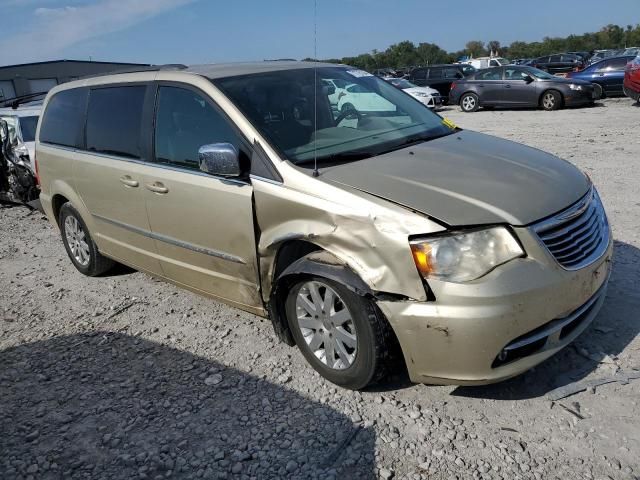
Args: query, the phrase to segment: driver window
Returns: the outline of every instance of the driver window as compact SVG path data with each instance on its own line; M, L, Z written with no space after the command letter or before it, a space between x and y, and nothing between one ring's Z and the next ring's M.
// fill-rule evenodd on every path
M240 150L240 142L238 136L228 122L226 118L205 99L193 91L177 87L161 86L158 93L155 134L155 156L156 162L199 170L199 164L198 151L201 146L214 143L230 143Z
M480 80L501 80L502 78L502 74L500 69L496 68L491 68L493 69L489 69L484 72L477 75L477 79Z
M505 80L525 80L528 75L526 72L518 69L507 68L506 70L505 68Z

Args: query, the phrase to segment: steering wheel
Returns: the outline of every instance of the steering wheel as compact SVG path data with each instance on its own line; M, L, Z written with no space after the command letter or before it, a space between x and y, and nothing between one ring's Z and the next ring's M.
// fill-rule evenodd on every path
M340 124L344 119L351 117L355 117L359 122L362 118L362 115L354 108L348 108L344 110L338 115L338 116L335 121L336 126Z

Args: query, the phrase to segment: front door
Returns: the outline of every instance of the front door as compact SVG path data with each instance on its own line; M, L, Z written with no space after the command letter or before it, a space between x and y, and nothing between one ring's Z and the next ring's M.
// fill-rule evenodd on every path
M604 92L609 95L623 94L624 71L628 61L626 57L618 57L601 63L598 68L594 73L590 81L600 84L603 88Z
M199 171L198 151L201 146L214 143L227 142L234 145L247 160L249 152L246 143L224 115L207 95L190 87L178 84L160 83L157 93L154 143L155 165L144 179L144 190L148 215L164 274L169 279L189 288L211 295L250 311L258 312L263 308L259 290L252 200L253 190L248 180L219 178Z
M151 87L144 84L118 85L90 89L85 135L87 148L73 153L74 176L77 189L95 224L95 231L91 232L102 252L134 267L156 274L161 274L161 267L157 257L155 243L151 235L144 199L143 180L145 173L149 168L146 164L148 153L144 152L142 128L144 105Z
M528 73L520 68L510 67L504 67L504 75L502 99L505 104L516 106L537 106L537 92L535 82L527 82Z

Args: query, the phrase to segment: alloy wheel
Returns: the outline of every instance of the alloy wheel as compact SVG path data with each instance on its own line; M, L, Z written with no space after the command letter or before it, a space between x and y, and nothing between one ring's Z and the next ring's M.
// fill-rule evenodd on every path
M347 307L335 290L320 281L308 281L301 286L296 298L296 320L307 346L319 360L329 368L340 370L350 367L354 362L357 352L357 339L355 325Z
M555 105L555 96L551 93L546 93L543 98L543 107L546 109L552 109Z
M89 264L90 256L89 246L87 242L85 233L82 227L78 221L74 216L70 215L66 217L64 227L67 243L75 260L82 266L85 266Z
M462 106L465 111L469 111L474 109L476 104L476 101L474 97L470 95L467 96L462 99Z

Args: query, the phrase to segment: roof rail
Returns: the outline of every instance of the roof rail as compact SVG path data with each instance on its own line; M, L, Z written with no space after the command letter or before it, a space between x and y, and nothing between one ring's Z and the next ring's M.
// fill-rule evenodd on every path
M135 68L119 69L111 71L88 75L80 77L78 79L86 79L118 74L123 74L144 72L165 71L183 70L188 68L188 66L181 64L165 64L161 65L154 65L137 67Z

